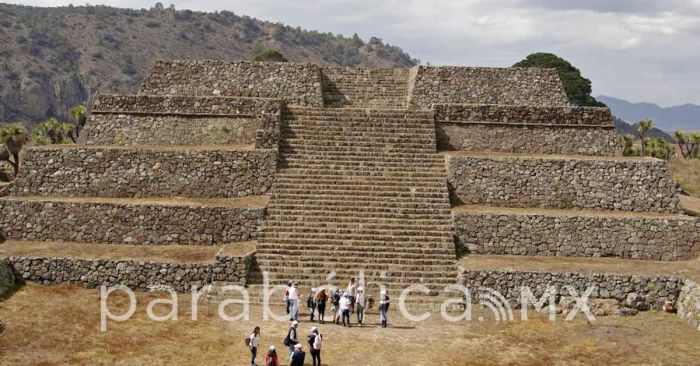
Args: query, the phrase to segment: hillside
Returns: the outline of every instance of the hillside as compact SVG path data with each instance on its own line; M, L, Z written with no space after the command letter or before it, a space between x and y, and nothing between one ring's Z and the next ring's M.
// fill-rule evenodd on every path
M331 65L381 67L410 66L419 63L399 48L385 44L380 39L372 37L367 43L355 35L350 37L310 31L242 16L226 11L208 13L185 10L165 9L159 4L148 10L119 9L103 6L90 6L45 8L0 4L0 122L13 122L19 120L34 122L53 116L67 118L67 110L77 104L84 103L94 92L134 93L153 59L222 59L233 60L250 59L259 52L268 48L278 49L289 61L305 61Z
M617 117L614 117L614 122L615 128L618 134L625 135L632 135L636 138L638 137L637 124L630 124L623 120ZM669 142L673 142L673 137L669 134L655 127L654 127L648 132L647 136L653 138L661 138Z
M665 108L652 103L634 103L621 99L605 96L599 96L598 99L608 105L614 115L632 123L636 123L640 120L649 118L654 120L657 127L667 132L682 131L700 131L700 106L692 104L687 104Z

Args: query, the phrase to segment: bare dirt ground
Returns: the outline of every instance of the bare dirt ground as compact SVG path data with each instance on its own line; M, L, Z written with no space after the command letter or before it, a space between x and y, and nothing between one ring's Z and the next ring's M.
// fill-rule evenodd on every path
M700 332L694 331L673 314L649 312L626 318L606 317L590 323L580 316L570 323L559 319L554 323L533 312L529 321L495 323L487 310L475 310L487 320L453 323L445 322L436 314L426 321L418 323L398 319L396 311L390 314L390 328L377 328L377 314L368 314L369 324L362 328L344 328L330 324L318 326L324 335L323 365L625 365L636 364L693 365L700 359ZM203 365L247 365L249 355L242 339L257 325L261 326L263 349L273 343L285 355L282 341L286 333L286 322L262 321L260 306L252 306L250 321L224 322L216 316L216 304L210 306L209 316L200 308L198 321L191 321L188 295L179 297L179 321L154 322L146 317L146 305L157 296L153 294L138 294L138 309L129 321L108 323L107 332L99 332L99 291L70 286L47 287L29 284L0 306L0 316L7 324L7 330L0 338L0 365L66 365L85 364L135 365L172 364ZM119 315L127 309L128 297L113 295L108 303L111 311ZM312 325L304 317L299 329L304 340ZM156 313L165 314L171 307L155 306ZM229 312L232 316L238 310L232 307Z

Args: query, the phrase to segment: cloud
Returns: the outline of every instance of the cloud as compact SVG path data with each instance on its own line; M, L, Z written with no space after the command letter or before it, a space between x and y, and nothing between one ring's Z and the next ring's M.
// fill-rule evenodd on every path
M581 1L559 0L386 0L240 0L236 1L212 0L205 2L190 0L162 1L167 5L172 2L179 9L206 10L227 10L268 20L325 32L341 33L347 36L357 33L364 39L374 36L401 47L415 57L430 63L483 66L510 66L532 52L541 51L553 52L569 60L593 81L594 92L639 101L646 100L667 105L688 102L700 103L700 73L695 71L700 54L700 0L599 0ZM91 1L90 2L125 7L151 7L155 0L146 4L132 0ZM18 0L23 3L46 6L67 5L71 0Z

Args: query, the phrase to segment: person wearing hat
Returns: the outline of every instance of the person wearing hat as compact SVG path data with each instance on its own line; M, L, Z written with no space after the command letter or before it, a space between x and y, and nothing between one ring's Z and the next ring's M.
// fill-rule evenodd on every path
M355 308L357 316L357 320L359 325L363 325L364 316L364 312L367 305L367 298L364 293L364 287L358 287L357 291Z
M279 360L277 355L275 346L273 345L272 344L269 348L268 352L264 358L264 365L267 366L279 366Z
M350 325L350 312L351 302L349 296L345 293L340 300L339 302L339 306L341 313L342 319L342 323L344 327L349 327Z
M389 297L386 290L381 290L380 294L379 309L380 315L381 325L384 329L387 325L387 314L389 309L390 301Z
M302 366L304 365L305 355L302 344L298 343L294 346L294 350L290 358L289 366Z
M299 344L297 329L298 323L296 320L291 322L286 338L284 340L284 345L289 348L289 355L290 361L293 354L295 349L294 350L295 345Z
M311 333L308 337L309 348L312 358L313 366L321 366L321 356L320 356L322 344L322 336L316 327L311 327Z

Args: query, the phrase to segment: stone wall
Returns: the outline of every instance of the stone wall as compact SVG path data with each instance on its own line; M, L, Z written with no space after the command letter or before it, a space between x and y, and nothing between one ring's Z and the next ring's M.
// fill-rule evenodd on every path
M15 256L8 259L19 276L25 280L47 285L62 283L76 283L92 288L98 287L102 285L109 286L123 285L135 290L148 290L150 286L167 285L179 292L190 291L192 286L199 288L214 281L222 281L244 286L252 264L252 253L238 257L218 257L210 263L176 263L130 260L106 259L84 259L53 257L25 257Z
M693 280L687 279L680 293L676 307L677 307L679 317L685 320L695 329L700 330L700 285Z
M517 105L563 106L569 103L556 69L518 68L444 67L426 67L420 66L412 70L409 105L415 108L429 108L434 104L456 103L461 104L494 104Z
M620 305L633 308L637 310L661 309L667 299L674 301L678 298L684 279L675 277L650 275L646 276L607 273L547 272L500 270L463 269L461 274L465 286L469 287L473 301L477 295L479 286L484 286L497 291L504 296L513 308L520 306L521 286L528 286L538 301L545 292L548 286L553 286L559 291L558 295L565 296L569 294L564 286L572 286L580 297L590 285L597 288L592 293L589 299L613 299L618 301Z
M167 61L157 60L151 68L140 89L139 94L150 95L163 95L234 96L273 98L286 99L290 104L322 107L323 103L320 69L318 65L306 63L254 62L240 61L236 62L222 61Z
M591 126L614 127L612 116L608 108L584 107L577 107L573 106L563 107L559 106L515 105L469 104L435 104L434 109L436 122L487 123L541 125L564 126Z
M85 132L87 144L138 145L142 144L161 145L184 145L255 144L258 131L278 131L282 105L281 99L208 97L168 96L99 95L95 99L91 116Z
M637 216L589 215L573 213L568 215L558 215L533 212L517 213L490 211L476 209L472 211L457 211L453 213L455 230L459 244L470 253L482 254L600 257L612 257L653 260L685 260L692 259L700 255L700 222L697 218L688 216Z
M615 130L611 128L594 128L551 126L541 125L537 126L517 125L446 123L436 123L438 150L455 150L489 152L552 154L602 156L613 156L618 155L621 149L618 142L618 136Z
M265 208L245 208L220 205L192 205L178 204L175 199L171 204L159 202L149 203L107 203L93 202L21 200L22 199L0 199L0 208L4 214L0 218L0 229L5 238L11 240L61 241L86 243L143 244L178 244L209 245L243 241L253 238L264 219Z
M163 148L153 149L148 148L90 147L69 146L65 147L32 147L26 149L23 169L14 186L14 195L79 196L104 197L163 197L178 196L203 198L236 197L266 194L273 183L276 167L276 152L272 150L223 150Z
M539 157L505 156L456 156L449 156L449 182L454 198L461 203L511 207L578 208L582 209L669 212L680 212L677 183L669 176L666 161L650 158L638 159Z

